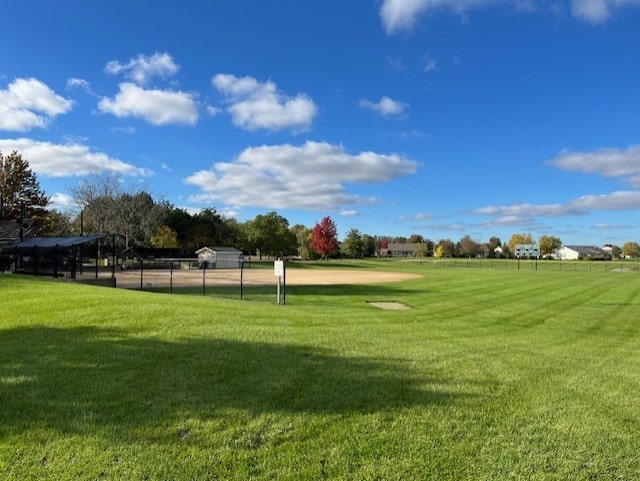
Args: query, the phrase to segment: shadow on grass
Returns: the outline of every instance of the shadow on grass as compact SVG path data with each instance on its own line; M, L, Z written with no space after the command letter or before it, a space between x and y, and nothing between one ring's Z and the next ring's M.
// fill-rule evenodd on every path
M406 296L422 296L428 293L430 289L411 287L403 287L398 283L392 283L388 284L347 284L325 285L295 285L286 287L287 293L294 302L296 296L329 296L379 298L394 298Z
M240 409L253 414L270 413L330 414L370 413L397 408L450 403L458 394L446 392L444 382L412 371L401 361L345 357L313 347L257 343L228 340L192 340L170 341L136 337L130 333L116 329L32 327L0 331L0 437L41 427L67 433L87 432L98 429L131 429L166 425L172 421L188 418L206 419L222 415L226 409Z
M429 293L431 289L419 288L408 288L400 287L398 283L388 284L346 284L324 285L286 285L287 304L295 304L297 299L310 296L323 297L363 297L369 299L395 299L405 297L423 296ZM273 285L248 285L243 288L242 299L249 301L260 301L274 303L277 299L277 287ZM205 290L205 296L209 297L241 300L239 287L208 285ZM175 287L171 290L167 287L158 287L144 289L148 292L155 292L165 294L203 296L202 287Z

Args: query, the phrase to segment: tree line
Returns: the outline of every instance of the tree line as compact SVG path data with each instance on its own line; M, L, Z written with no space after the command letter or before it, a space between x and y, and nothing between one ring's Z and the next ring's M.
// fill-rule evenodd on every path
M562 246L562 241L556 236L542 236L536 242L531 234L513 234L505 244L497 237L491 237L486 243L479 242L466 235L456 242L449 239L441 239L435 242L418 234L406 238L369 235L354 229L349 230L340 246L336 225L330 217L325 217L312 228L299 224L290 226L289 221L275 211L259 215L243 223L220 214L215 208L205 208L197 212L191 212L163 200L157 200L147 190L127 187L121 175L111 171L103 171L85 176L69 190L79 210L74 215L47 208L51 200L42 190L26 159L15 151L5 156L0 151L0 220L34 219L42 234L55 236L84 235L91 233L117 234L126 248L146 247L179 249L187 257L203 246L236 247L249 254L261 257L297 256L303 259L315 259L342 256L356 258L379 256L392 243L416 244L412 254L421 257L513 257L517 244L537 244L542 257L548 256ZM628 241L621 247L613 246L613 256L640 257L640 244Z

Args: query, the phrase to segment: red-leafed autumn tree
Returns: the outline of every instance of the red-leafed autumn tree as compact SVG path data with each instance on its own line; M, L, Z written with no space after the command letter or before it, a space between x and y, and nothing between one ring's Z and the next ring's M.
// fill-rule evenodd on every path
M337 229L335 224L331 218L327 216L315 225L312 234L310 245L313 250L326 259L330 255L338 251L339 247L337 237Z

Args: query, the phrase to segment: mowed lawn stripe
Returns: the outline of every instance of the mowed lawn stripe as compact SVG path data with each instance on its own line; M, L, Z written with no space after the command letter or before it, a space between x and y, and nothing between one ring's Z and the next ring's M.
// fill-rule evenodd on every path
M369 286L298 287L290 289L290 305L233 301L105 289L12 276L1 276L0 353L0 477L6 479L634 479L640 477L639 451L640 329L637 312L640 305L640 287L634 273L510 271L467 269L436 269L416 263L361 263L360 268L394 269L423 274L423 279ZM412 308L406 311L382 311L366 304L370 299L401 301Z

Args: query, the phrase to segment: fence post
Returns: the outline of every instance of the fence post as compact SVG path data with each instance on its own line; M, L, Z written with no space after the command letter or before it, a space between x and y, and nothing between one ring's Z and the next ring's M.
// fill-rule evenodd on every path
M203 297L205 296L205 292L206 276L207 261L204 261L203 264L203 276L202 281L203 279L202 289L202 293Z
M240 300L243 300L243 269L244 269L243 265L243 261L241 258L240 263Z
M286 262L284 259L284 255L283 257L283 305L286 305Z

